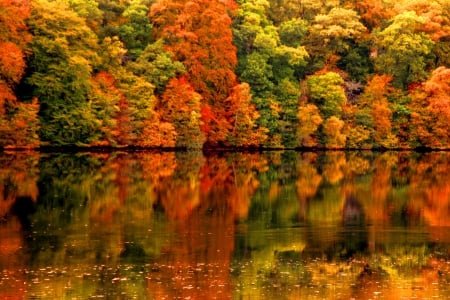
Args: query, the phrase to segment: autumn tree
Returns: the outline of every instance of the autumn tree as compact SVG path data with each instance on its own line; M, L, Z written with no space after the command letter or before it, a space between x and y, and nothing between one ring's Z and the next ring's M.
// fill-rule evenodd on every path
M311 55L311 59L308 66L308 72L313 73L328 66L334 67L338 59L334 58L344 56L362 40L362 38L366 31L365 26L361 23L357 12L351 9L339 7L334 7L327 13L318 14L314 17L314 21L309 25L309 33L304 43L306 48Z
M299 107L297 116L299 120L299 124L298 135L300 141L300 145L306 147L311 147L318 146L318 142L317 138L319 125L321 125L323 121L319 110L317 106L313 104L306 104Z
M413 100L410 105L412 111L411 115L412 139L416 139L420 146L436 148L448 148L450 145L450 97L450 83L448 79L450 78L450 69L444 67L440 67L435 70L427 81L419 88L412 92Z
M368 82L364 91L359 100L359 109L356 113L356 124L370 133L368 140L375 147L382 147L391 148L396 147L398 142L396 137L393 132L392 123L393 114L389 104L388 95L392 92L392 88L390 87L391 77L384 75L380 76L375 74Z
M167 50L174 54L174 60L182 62L187 70L187 79L202 97L202 103L203 111L210 111L215 118L202 118L207 125L204 129L210 130L206 132L208 144L215 145L226 142L221 137L217 136L223 125L227 126L226 114L224 101L237 81L234 71L237 62L236 49L232 42L231 23L229 12L233 7L233 1L223 2L201 0L195 2L183 0L168 1L160 0L152 5L150 13L151 21L154 27L155 39L163 38Z
M316 105L320 110L322 117L326 119L332 116L340 117L343 105L346 104L346 96L343 87L344 82L339 74L332 72L328 72L324 74L313 75L307 78L308 94L310 101Z
M344 148L346 144L346 136L343 132L344 125L344 121L341 120L335 116L331 116L330 118L326 119L323 125L324 143L325 147L330 148Z
M393 16L394 12L392 3L381 0L372 0L370 1L352 1L351 6L360 14L362 23L370 30L381 27Z
M159 68L165 68L173 64L167 61L167 55L163 52L153 57L153 49L158 49L158 44L154 47L150 46L147 54L142 54L142 60L132 62L128 65L124 65L122 59L125 55L127 50L122 42L116 37L107 37L99 44L101 60L100 67L113 76L116 89L108 91L120 96L117 105L117 111L113 116L116 126L115 130L116 142L119 145L134 145L142 147L175 147L176 132L173 124L163 120L161 115L156 111L157 101L155 94L155 82L161 89L168 80L168 77L149 78L150 74L160 74ZM156 62L162 61L162 64L153 65Z
M256 121L260 116L254 105L251 102L250 86L245 82L234 87L229 97L225 100L231 113L229 117L231 126L227 137L230 145L240 147L259 146L264 143L266 137L264 128L258 128Z
M178 78L180 79L175 78L169 81L166 89L159 102L158 109L161 114L162 119L174 125L174 127L177 133L176 146L178 147L193 148L202 148L205 138L204 134L201 130L201 97L184 77Z
M35 147L39 145L39 139L37 132L39 125L37 114L39 106L35 98L27 103L18 100L15 93L15 89L20 82L25 71L26 65L26 61L25 57L28 45L31 40L31 36L26 25L26 21L30 14L30 3L27 1L1 0L0 3L0 147Z

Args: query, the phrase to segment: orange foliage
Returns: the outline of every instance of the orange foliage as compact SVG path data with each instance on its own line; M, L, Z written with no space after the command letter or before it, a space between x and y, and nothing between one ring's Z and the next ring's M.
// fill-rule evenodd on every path
M307 152L302 155L302 159L299 163L297 167L298 173L298 178L296 182L296 191L297 197L300 203L300 215L303 220L306 216L306 209L308 201L314 196L315 196L319 187L322 182L322 178L314 164L317 158L317 153Z
M422 87L418 88L412 92L413 100L410 106L413 111L411 118L413 132L415 132L416 138L420 141L422 145L435 148L446 148L450 147L450 84L448 78L450 78L450 69L443 67L438 67L432 74L429 80L423 83Z
M30 5L28 0L0 0L0 118L5 112L5 100L14 101L17 99L12 90L14 85L19 82L25 69L24 49L31 40L31 34L27 33L26 19L30 13Z
M299 106L297 117L299 121L298 135L302 146L309 147L313 147L318 145L318 141L314 135L319 127L320 123L321 125L323 121L318 108L313 104L307 104Z
M405 11L415 11L417 15L425 18L425 22L419 26L420 27L415 30L427 33L433 41L438 41L442 38L450 35L450 21L448 11L446 12L446 8L441 5L439 1L419 0L414 0L412 1L405 1L397 4L396 9L397 13L401 13Z
M250 86L246 83L242 83L233 87L233 88L229 97L224 101L227 105L227 111L229 115L229 122L231 126L230 131L228 134L228 139L231 145L240 147L257 146L261 145L267 137L264 130L257 127L256 121L260 116L256 108L251 102Z
M209 131L204 131L208 136L208 142L213 145L223 141L226 135L216 136L225 128L229 128L224 101L231 89L236 83L236 77L234 70L237 63L236 49L232 42L231 19L228 13L228 7L233 1L222 2L202 0L194 2L185 0L170 1L166 0L159 0L151 8L150 14L154 27L154 32L157 38L165 38L167 49L174 54L174 59L183 63L187 70L188 81L192 84L194 88L203 98L202 106L209 105L214 118L203 118L204 121L209 120L213 121L204 128Z
M361 100L361 105L370 109L373 118L374 142L379 146L389 148L393 148L398 144L398 140L392 132L392 125L391 120L392 114L387 97L387 95L394 90L389 85L393 77L385 75L374 75L368 82Z
M8 41L0 41L0 71L1 77L5 79L6 82L13 83L18 83L23 74L25 67L24 53L16 44Z
M346 141L346 137L343 131L344 123L345 122L334 116L332 116L326 120L323 125L323 131L325 135L326 140L325 145L328 148L344 148Z
M432 226L450 226L450 164L447 153L432 152L425 154L419 160L410 162L410 168L414 171L410 179L410 196L411 200L408 207L413 211L417 211L422 214L426 223Z
M354 1L353 4L354 8L359 14L364 24L370 29L381 27L383 23L388 21L394 14L391 7L388 6L385 1L381 0L365 0L363 1Z
M0 0L0 41L9 41L17 45L19 48L24 49L27 44L31 41L31 34L27 32L27 27L26 20L29 15L31 10L30 1L26 0Z
M196 93L189 82L184 76L180 78L174 78L170 80L162 97L159 102L158 109L163 120L168 122L173 125L177 133L177 139L176 146L192 148L201 148L204 142L204 136L200 129L201 127L200 103L201 97L198 93Z

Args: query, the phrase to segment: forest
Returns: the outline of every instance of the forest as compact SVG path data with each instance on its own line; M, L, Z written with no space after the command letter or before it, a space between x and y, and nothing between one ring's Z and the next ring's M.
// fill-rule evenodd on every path
M36 148L49 146L171 148L195 149L210 148L280 148L357 149L450 149L450 2L446 0L208 0L0 0L0 148Z

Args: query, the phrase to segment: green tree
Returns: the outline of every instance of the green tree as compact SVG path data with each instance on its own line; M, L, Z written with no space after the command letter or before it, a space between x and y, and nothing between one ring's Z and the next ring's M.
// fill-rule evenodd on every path
M143 76L151 83L155 86L155 90L158 94L162 94L169 80L176 77L180 74L185 72L185 69L182 63L177 61L173 61L173 53L164 50L163 40L159 40L154 43L149 44L140 55L135 62L128 63L128 66L136 75Z
M128 7L123 11L122 16L128 20L122 23L119 28L118 34L128 50L128 54L132 60L136 59L151 41L152 28L149 17L148 18L150 4L151 0L131 0Z
M309 28L309 33L304 43L307 50L311 55L311 59L308 66L308 72L313 73L321 69L325 66L338 61L334 56L345 56L355 44L362 41L364 34L367 30L360 20L359 16L355 10L339 7L334 7L327 13L316 15Z
M417 32L416 29L425 23L426 19L418 15L413 11L407 11L395 16L389 26L375 34L375 44L377 48L377 54L375 57L375 67L377 72L392 75L393 77L393 85L400 88L406 88L410 83L419 82L427 78L427 66L434 43L428 35L422 32Z
M332 72L328 72L324 74L313 75L307 78L308 94L310 101L316 105L319 109L323 118L327 119L333 116L340 117L342 112L342 108L346 103L346 96L343 87L344 82L342 78L339 74Z
M234 17L233 28L234 41L237 46L239 59L237 73L241 81L248 83L251 87L252 99L261 115L258 121L259 125L265 127L269 130L268 134L267 145L272 146L285 146L292 147L298 145L297 130L298 126L297 109L300 93L298 85L298 77L306 63L309 56L305 49L296 39L301 37L306 29L304 22L300 20L282 23L281 27L277 28L267 16L270 4L268 1L260 1L250 0L242 2Z
M34 36L31 48L33 53L29 62L31 74L26 80L33 88L34 95L39 98L41 105L39 115L42 126L40 132L41 140L52 145L85 144L93 143L99 136L99 124L91 107L88 97L91 88L90 80L94 67L98 65L99 59L97 54L98 46L96 36L86 25L84 21L62 1L33 0L31 16L29 22L31 31Z

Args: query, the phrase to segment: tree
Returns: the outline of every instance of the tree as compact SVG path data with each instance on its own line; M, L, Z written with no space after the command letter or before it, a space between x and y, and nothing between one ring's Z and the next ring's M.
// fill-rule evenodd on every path
M381 27L393 16L394 12L392 5L388 2L381 0L373 0L369 1L354 1L352 4L353 8L358 12L361 17L362 23L370 30Z
M320 114L319 110L316 105L312 104L306 104L299 107L297 116L299 120L298 136L300 141L300 145L306 147L311 147L318 146L318 142L316 136L318 128L322 124L323 120Z
M312 34L323 40L324 44L335 53L341 48L349 48L345 41L350 40L359 40L366 31L366 28L360 23L358 14L354 10L337 7L331 10L327 15L321 14L316 16L310 29Z
M26 21L30 13L30 3L26 1L0 0L0 147L35 147L39 145L39 139L37 133L39 126L37 115L39 108L36 97L29 103L22 102L18 100L15 93L15 89L22 79L26 66L25 56L28 44L31 40L31 35L28 31Z
M250 86L246 83L241 83L233 88L230 96L225 101L230 112L229 120L231 125L228 136L228 141L231 146L242 147L259 146L265 142L263 141L267 138L265 133L267 129L263 128L258 128L256 121L260 116L256 108L251 102Z
M325 67L331 63L339 61L333 57L345 56L355 44L363 40L364 35L367 30L361 22L357 12L353 10L340 7L335 7L325 14L319 14L314 17L314 21L309 25L309 33L305 40L304 44L308 52L311 56L307 70L308 73L313 73Z
M220 132L222 124L227 127L226 113L224 101L237 81L234 71L237 62L236 49L232 42L231 19L228 13L233 7L233 1L223 2L202 0L194 2L183 0L170 1L166 0L160 0L151 6L150 17L154 27L155 39L163 38L167 50L174 54L174 60L182 62L187 70L187 79L198 93L202 96L203 100L202 106L209 107L215 118L203 118L203 122L209 122L207 128L211 131L206 132L208 144L215 145L225 142L222 138L215 135Z
M201 130L201 97L193 88L185 77L178 78L180 79L175 78L170 80L164 93L161 98L158 106L158 110L160 113L163 120L172 124L177 132L176 147L197 148L202 148L203 144L205 141L205 137Z
M450 20L449 11L445 11L448 7L446 8L443 2L430 0L411 0L413 1L408 1L396 3L395 11L400 14L404 12L413 11L420 17L424 19L423 23L416 24L415 30L419 32L423 32L429 35L430 38L435 42L437 42L450 34Z
M361 126L370 133L370 137L369 141L372 142L374 147L378 147L393 148L397 146L398 142L397 138L393 132L392 123L393 114L389 103L388 96L393 90L390 86L390 84L392 77L384 75L374 75L368 82L364 91L359 100L359 110L356 114L356 119L357 125Z
M233 32L234 42L237 46L238 50L239 63L236 71L241 81L246 82L251 86L252 100L261 115L258 120L258 124L268 129L267 145L278 147L283 146L292 147L298 144L296 111L300 94L298 83L298 77L306 63L309 56L304 47L295 39L303 34L307 27L301 20L283 23L280 28L275 27L267 15L270 5L269 1L261 1L249 0L243 1L235 15L233 25ZM281 33L283 38L279 38ZM292 32L293 37L289 36Z
M324 74L313 75L307 78L308 94L309 100L319 108L322 118L327 119L332 116L340 117L342 110L342 106L346 104L346 96L343 87L344 82L341 76L333 72L327 72Z
M161 39L154 43L148 44L136 61L128 64L128 66L136 75L143 76L151 83L155 86L155 91L159 94L163 93L169 80L185 72L185 69L182 63L178 61L173 61L173 53L164 50L163 40Z
M34 36L31 46L33 53L30 60L30 68L32 72L26 81L33 87L34 95L39 98L41 105L39 115L42 126L40 132L41 141L55 145L61 145L88 144L95 141L99 129L99 125L87 99L91 88L90 81L93 69L98 64L99 60L97 53L97 40L95 34L86 26L85 22L62 1L32 0L33 8L29 23L30 29Z
M136 59L151 41L151 37L152 27L148 16L149 10L150 0L131 0L128 7L123 11L122 16L128 20L121 23L118 34L128 50L128 53L132 60Z
M394 17L390 25L375 35L377 51L375 58L375 65L376 71L393 76L393 85L400 88L406 88L410 83L423 81L427 76L426 67L434 44L430 37L425 33L416 31L417 28L425 23L426 19L418 15L413 11L406 11Z
M450 129L450 84L448 79L450 75L450 68L442 67L435 69L429 79L425 82L417 89L412 92L412 96L413 100L410 105L412 112L411 116L412 128L413 133L412 138L417 140L421 146L436 148L449 148L450 144L450 139L449 135Z
M335 116L332 116L326 120L323 125L323 130L325 143L325 147L330 148L341 148L345 147L346 142L346 138L345 134L343 134L342 130L344 127L344 122Z

